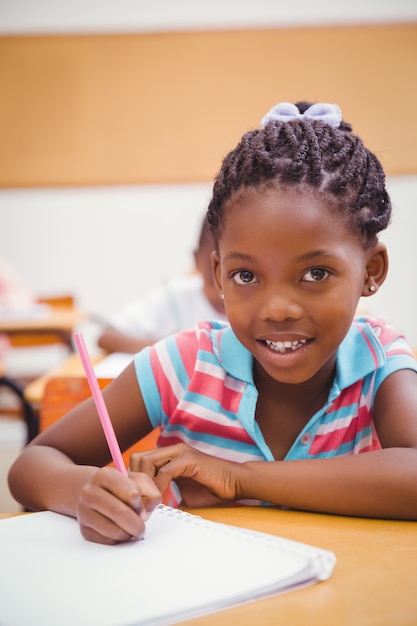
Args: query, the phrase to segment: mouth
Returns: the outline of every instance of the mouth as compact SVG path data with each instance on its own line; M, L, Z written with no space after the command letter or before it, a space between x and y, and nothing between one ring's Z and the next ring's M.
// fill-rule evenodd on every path
M281 353L281 354L294 352L294 351L298 350L313 341L313 339L298 339L300 340L288 341L275 341L265 340L261 342L275 352Z

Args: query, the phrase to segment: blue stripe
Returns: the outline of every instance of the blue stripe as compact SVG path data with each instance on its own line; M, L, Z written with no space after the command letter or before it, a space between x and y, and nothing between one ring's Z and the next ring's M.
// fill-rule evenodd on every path
M147 410L148 416L154 429L162 423L162 415L161 396L153 375L150 360L150 349L149 346L134 356L134 364L138 383Z
M214 353L208 351L203 349L199 349L197 355L197 361L214 365L219 368L219 364L218 359Z
M184 402L189 402L217 414L222 417L226 417L228 419L233 422L239 421L237 414L231 411L228 411L221 406L217 400L213 399L206 395L196 392L186 391L183 398Z
M175 372L178 379L181 385L182 389L186 389L189 383L190 379L184 366L178 347L176 340L174 335L169 337L165 340L165 344L168 354L169 359Z
M328 424L333 422L339 419L345 419L350 416L354 420L357 416L359 406L355 403L350 405L340 407L323 415L320 420L320 425L324 424ZM339 426L334 429L339 430Z

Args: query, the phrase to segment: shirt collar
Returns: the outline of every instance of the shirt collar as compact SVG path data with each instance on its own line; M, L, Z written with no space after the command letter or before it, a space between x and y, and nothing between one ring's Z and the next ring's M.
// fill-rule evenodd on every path
M340 389L346 388L362 379L367 375L378 369L385 364L386 360L384 349L377 335L369 322L365 317L359 317L354 319L352 325L339 348L337 356L337 379Z
M218 331L215 331L213 339L214 350L219 361L227 372L235 378L251 384L253 384L253 356L241 343L237 338L230 325Z
M333 387L340 390L349 387L386 363L385 353L382 345L369 322L364 318L356 318L340 346L337 354L336 377ZM238 340L231 327L228 326L222 329L214 331L213 343L215 352L221 364L231 376L248 383L253 384L253 358L251 354Z

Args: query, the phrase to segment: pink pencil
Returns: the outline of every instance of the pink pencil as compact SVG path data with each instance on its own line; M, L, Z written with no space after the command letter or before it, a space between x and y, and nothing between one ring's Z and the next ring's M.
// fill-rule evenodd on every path
M81 332L74 334L74 338L85 372L86 376L96 407L101 423L111 454L115 466L119 471L127 476L127 472L119 445L100 389L82 334Z

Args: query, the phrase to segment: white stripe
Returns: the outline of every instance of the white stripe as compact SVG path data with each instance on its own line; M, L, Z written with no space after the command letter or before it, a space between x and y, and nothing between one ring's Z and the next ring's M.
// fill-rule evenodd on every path
M323 435L340 430L347 427L351 424L352 420L358 417L356 413L347 416L343 418L339 418L329 423L320 425L317 430L317 434ZM362 391L359 402L357 406L357 412L364 407L369 410L372 405L372 399L374 387L374 379L371 385L370 385L367 393L365 395Z
M242 424L237 420L232 420L225 415L209 409L199 404L181 399L178 404L178 409L185 411L193 416L203 419L209 422L225 426L244 430Z
M340 418L336 419L329 423L320 425L317 429L316 435L323 435L338 431L348 427L351 423L353 419L356 419L357 415L350 415L344 418Z
M243 394L246 384L245 382L238 380L228 375L225 380L224 385L224 386L233 391L239 392L239 393Z
M357 442L355 444L353 451L354 454L360 453L364 448L371 447L374 437L375 433L373 432L373 428L371 428L371 432L365 436L363 437Z
M169 382L170 387L178 402L182 398L184 391L182 386L178 378L167 349L166 346L166 342L160 342L155 345L156 352L158 356L161 367Z
M195 371L200 371L198 372L204 373L216 378L223 380L225 376L225 370L218 365L211 363L205 361L197 358L195 365Z
M214 364L198 359L196 362L194 370L204 374L211 376L220 380L224 380L224 386L232 391L236 391L242 393L247 383L236 379L226 374L225 370L221 366Z

